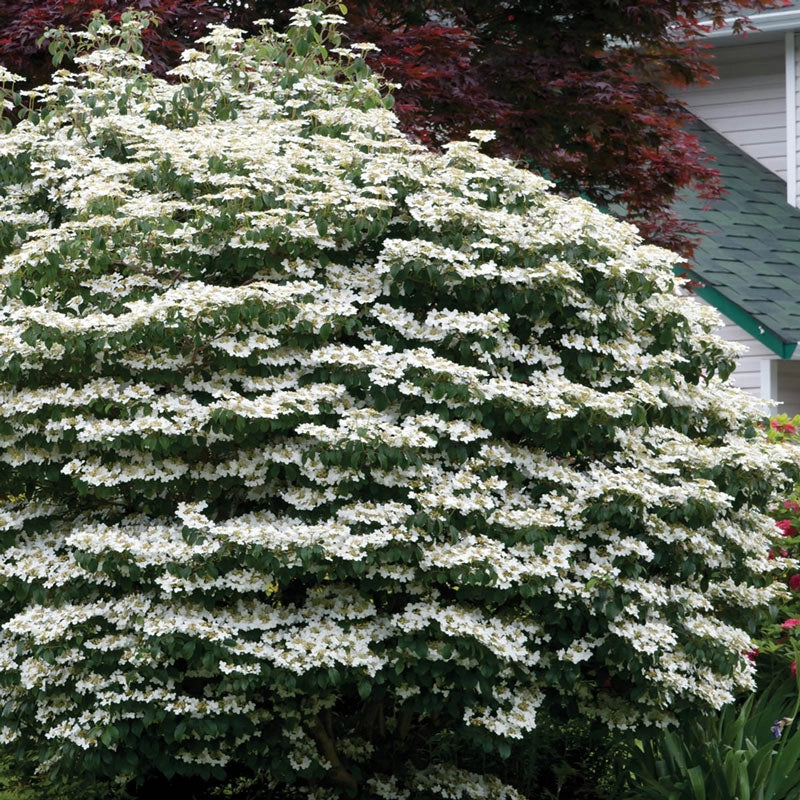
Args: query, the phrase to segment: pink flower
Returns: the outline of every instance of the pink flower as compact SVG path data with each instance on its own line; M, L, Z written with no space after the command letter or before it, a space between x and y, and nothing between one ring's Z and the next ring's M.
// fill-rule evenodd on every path
M800 505L795 501L791 500L787 500L783 502L783 506L787 509L796 514L800 512Z
M790 520L780 520L776 521L776 525L782 532L782 536L790 537L796 535L798 531L792 524Z
M790 629L794 628L798 625L800 625L800 619L796 618L790 618L781 623L781 627L785 629Z
M754 648L749 651L745 651L744 654L751 662L755 662L759 652L758 648Z
M785 423L780 423L777 419L772 419L770 424L773 429L779 432L791 435L795 434L797 430L796 426L789 422Z
M800 591L800 574L796 573L789 578L788 584L791 589L796 591Z
M788 556L788 551L784 548L780 548L780 555L784 558ZM775 557L772 549L769 549L767 559L772 561Z

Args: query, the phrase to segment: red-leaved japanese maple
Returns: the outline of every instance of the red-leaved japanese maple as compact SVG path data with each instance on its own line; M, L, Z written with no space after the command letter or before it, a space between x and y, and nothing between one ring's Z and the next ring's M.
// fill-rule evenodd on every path
M689 187L710 200L720 194L719 177L694 136L685 130L686 113L669 92L671 86L708 82L715 74L712 56L701 34L731 15L783 6L788 0L564 0L379 0L352 0L347 17L350 39L375 43L381 50L368 56L372 66L403 87L396 92L396 109L411 135L434 148L477 127L497 130L494 153L512 156L549 176L563 193L582 195L637 224L647 239L691 255L693 227L677 218L670 209L676 192ZM272 17L280 26L298 0L56 0L6 0L0 7L0 63L37 81L47 78L49 55L35 44L47 28L61 24L73 28L83 26L95 8L112 17L129 6L152 12L162 22L146 33L145 53L157 73L163 73L208 25L221 19L248 29L257 18ZM747 27L746 18L740 18L736 27Z

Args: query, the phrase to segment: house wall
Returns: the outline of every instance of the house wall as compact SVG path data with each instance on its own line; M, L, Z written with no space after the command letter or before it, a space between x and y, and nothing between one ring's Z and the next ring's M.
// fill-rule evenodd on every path
M708 86L691 88L674 94L691 112L784 180L788 179L787 200L800 208L800 32L785 33L785 28L765 26L762 33L752 34L744 38L720 37L715 41L714 53L719 79ZM788 361L782 359L727 318L723 317L723 326L717 331L722 338L745 345L749 351L739 357L731 382L753 396L781 401L780 407L770 409L771 413L783 412L791 416L800 413L800 351ZM800 8L800 0L794 0L792 8ZM776 16L773 12L767 12L763 17Z
M735 342L746 346L749 350L737 358L737 366L731 378L732 383L752 396L763 399L780 401L780 406L766 409L769 414L784 413L793 416L800 413L800 347L791 360L784 360L722 314L723 325L715 332L727 341ZM705 301L695 295L692 300L706 304Z
M715 62L720 78L710 85L675 92L674 96L686 105L688 109L717 131L785 180L787 164L786 109L786 61L784 37L755 41L746 38L737 44L720 44L714 48Z
M737 358L737 365L732 377L732 383L748 393L759 398L763 397L762 391L763 371L762 361L780 361L778 356L723 315L723 326L717 330L717 334L727 341L735 342L747 346L748 351ZM766 399L782 399L778 397L767 397Z
M778 397L784 399L784 403L779 407L778 411L787 414L791 417L800 414L800 361L793 360L789 361L783 361L778 364L777 375L777 381Z

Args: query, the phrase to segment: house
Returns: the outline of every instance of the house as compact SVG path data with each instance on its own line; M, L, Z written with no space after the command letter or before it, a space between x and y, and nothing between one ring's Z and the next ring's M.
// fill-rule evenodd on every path
M694 197L684 197L677 207L682 217L697 223L704 232L689 273L700 285L696 294L724 314L722 337L748 345L750 351L739 359L733 382L753 395L783 402L780 410L792 416L800 411L800 185L800 0L790 6L750 16L759 31L735 36L730 25L709 34L720 79L711 84L674 93L699 122L693 127L707 151L715 156L726 195L711 205Z

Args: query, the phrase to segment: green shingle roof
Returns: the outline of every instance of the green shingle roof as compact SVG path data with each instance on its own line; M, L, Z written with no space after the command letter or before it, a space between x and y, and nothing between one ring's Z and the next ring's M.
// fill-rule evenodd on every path
M714 156L726 194L719 200L710 203L694 196L681 198L675 209L683 219L697 223L703 233L691 266L690 275L705 285L697 293L783 358L790 358L800 338L800 211L786 202L786 185L783 181L737 147L698 120L691 128L709 154Z

